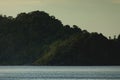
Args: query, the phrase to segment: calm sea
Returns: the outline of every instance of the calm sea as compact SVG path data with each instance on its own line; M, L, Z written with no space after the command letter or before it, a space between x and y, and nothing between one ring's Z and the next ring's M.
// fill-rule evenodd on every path
M77 66L78 67L70 66L63 66L65 67L61 66L0 66L0 80L120 80L120 66L109 66L111 67L106 66L102 67L98 66L91 66L93 67L87 66L81 66L83 67Z

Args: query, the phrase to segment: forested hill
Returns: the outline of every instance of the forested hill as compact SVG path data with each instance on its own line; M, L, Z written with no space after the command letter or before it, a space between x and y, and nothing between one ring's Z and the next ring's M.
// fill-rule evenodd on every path
M71 27L68 25L63 25L61 21L57 19L53 16L51 16L47 13L42 11L32 11L34 12L26 13L21 13L17 15L18 16L14 18L10 16L9 17L0 15L0 65L120 65L120 35L116 38L112 39L108 39L104 36L101 34L96 33L98 32L90 33L86 30L81 30L78 26L74 25Z

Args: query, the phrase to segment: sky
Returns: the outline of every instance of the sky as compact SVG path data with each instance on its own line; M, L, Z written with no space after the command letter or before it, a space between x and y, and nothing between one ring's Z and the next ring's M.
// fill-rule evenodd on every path
M102 34L108 37L109 36L114 37L112 36L120 34L120 0L0 0L0 14L9 16L13 16L15 17L18 13L25 12L29 12L37 10L44 11L50 14L50 15L54 15L57 19L61 20L64 25L71 25L69 26L75 25L79 26L83 31L84 29L90 32L93 32L104 33Z

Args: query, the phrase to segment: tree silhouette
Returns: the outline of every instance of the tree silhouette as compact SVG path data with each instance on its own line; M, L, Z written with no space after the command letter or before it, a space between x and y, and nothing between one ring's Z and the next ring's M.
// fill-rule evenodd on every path
M53 16L51 16L47 13L43 11L32 11L34 12L24 13L24 12L17 15L17 17L13 18L12 16L0 15L0 65L120 65L120 58L119 60L120 54L120 34L118 37L114 36L114 39L107 39L103 34L95 32L90 33L86 30L83 30L78 27L80 26L74 25L72 27L69 25L63 25L61 21Z

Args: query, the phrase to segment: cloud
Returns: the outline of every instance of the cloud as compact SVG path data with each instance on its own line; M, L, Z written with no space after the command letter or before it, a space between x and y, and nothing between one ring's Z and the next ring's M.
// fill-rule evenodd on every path
M119 4L120 4L120 0L112 0L112 3Z
M72 0L0 0L0 6L10 6L23 5L43 5L56 4L61 4L66 3Z
M8 6L21 5L27 5L40 4L41 2L41 4L45 2L42 0L0 0L0 6Z

